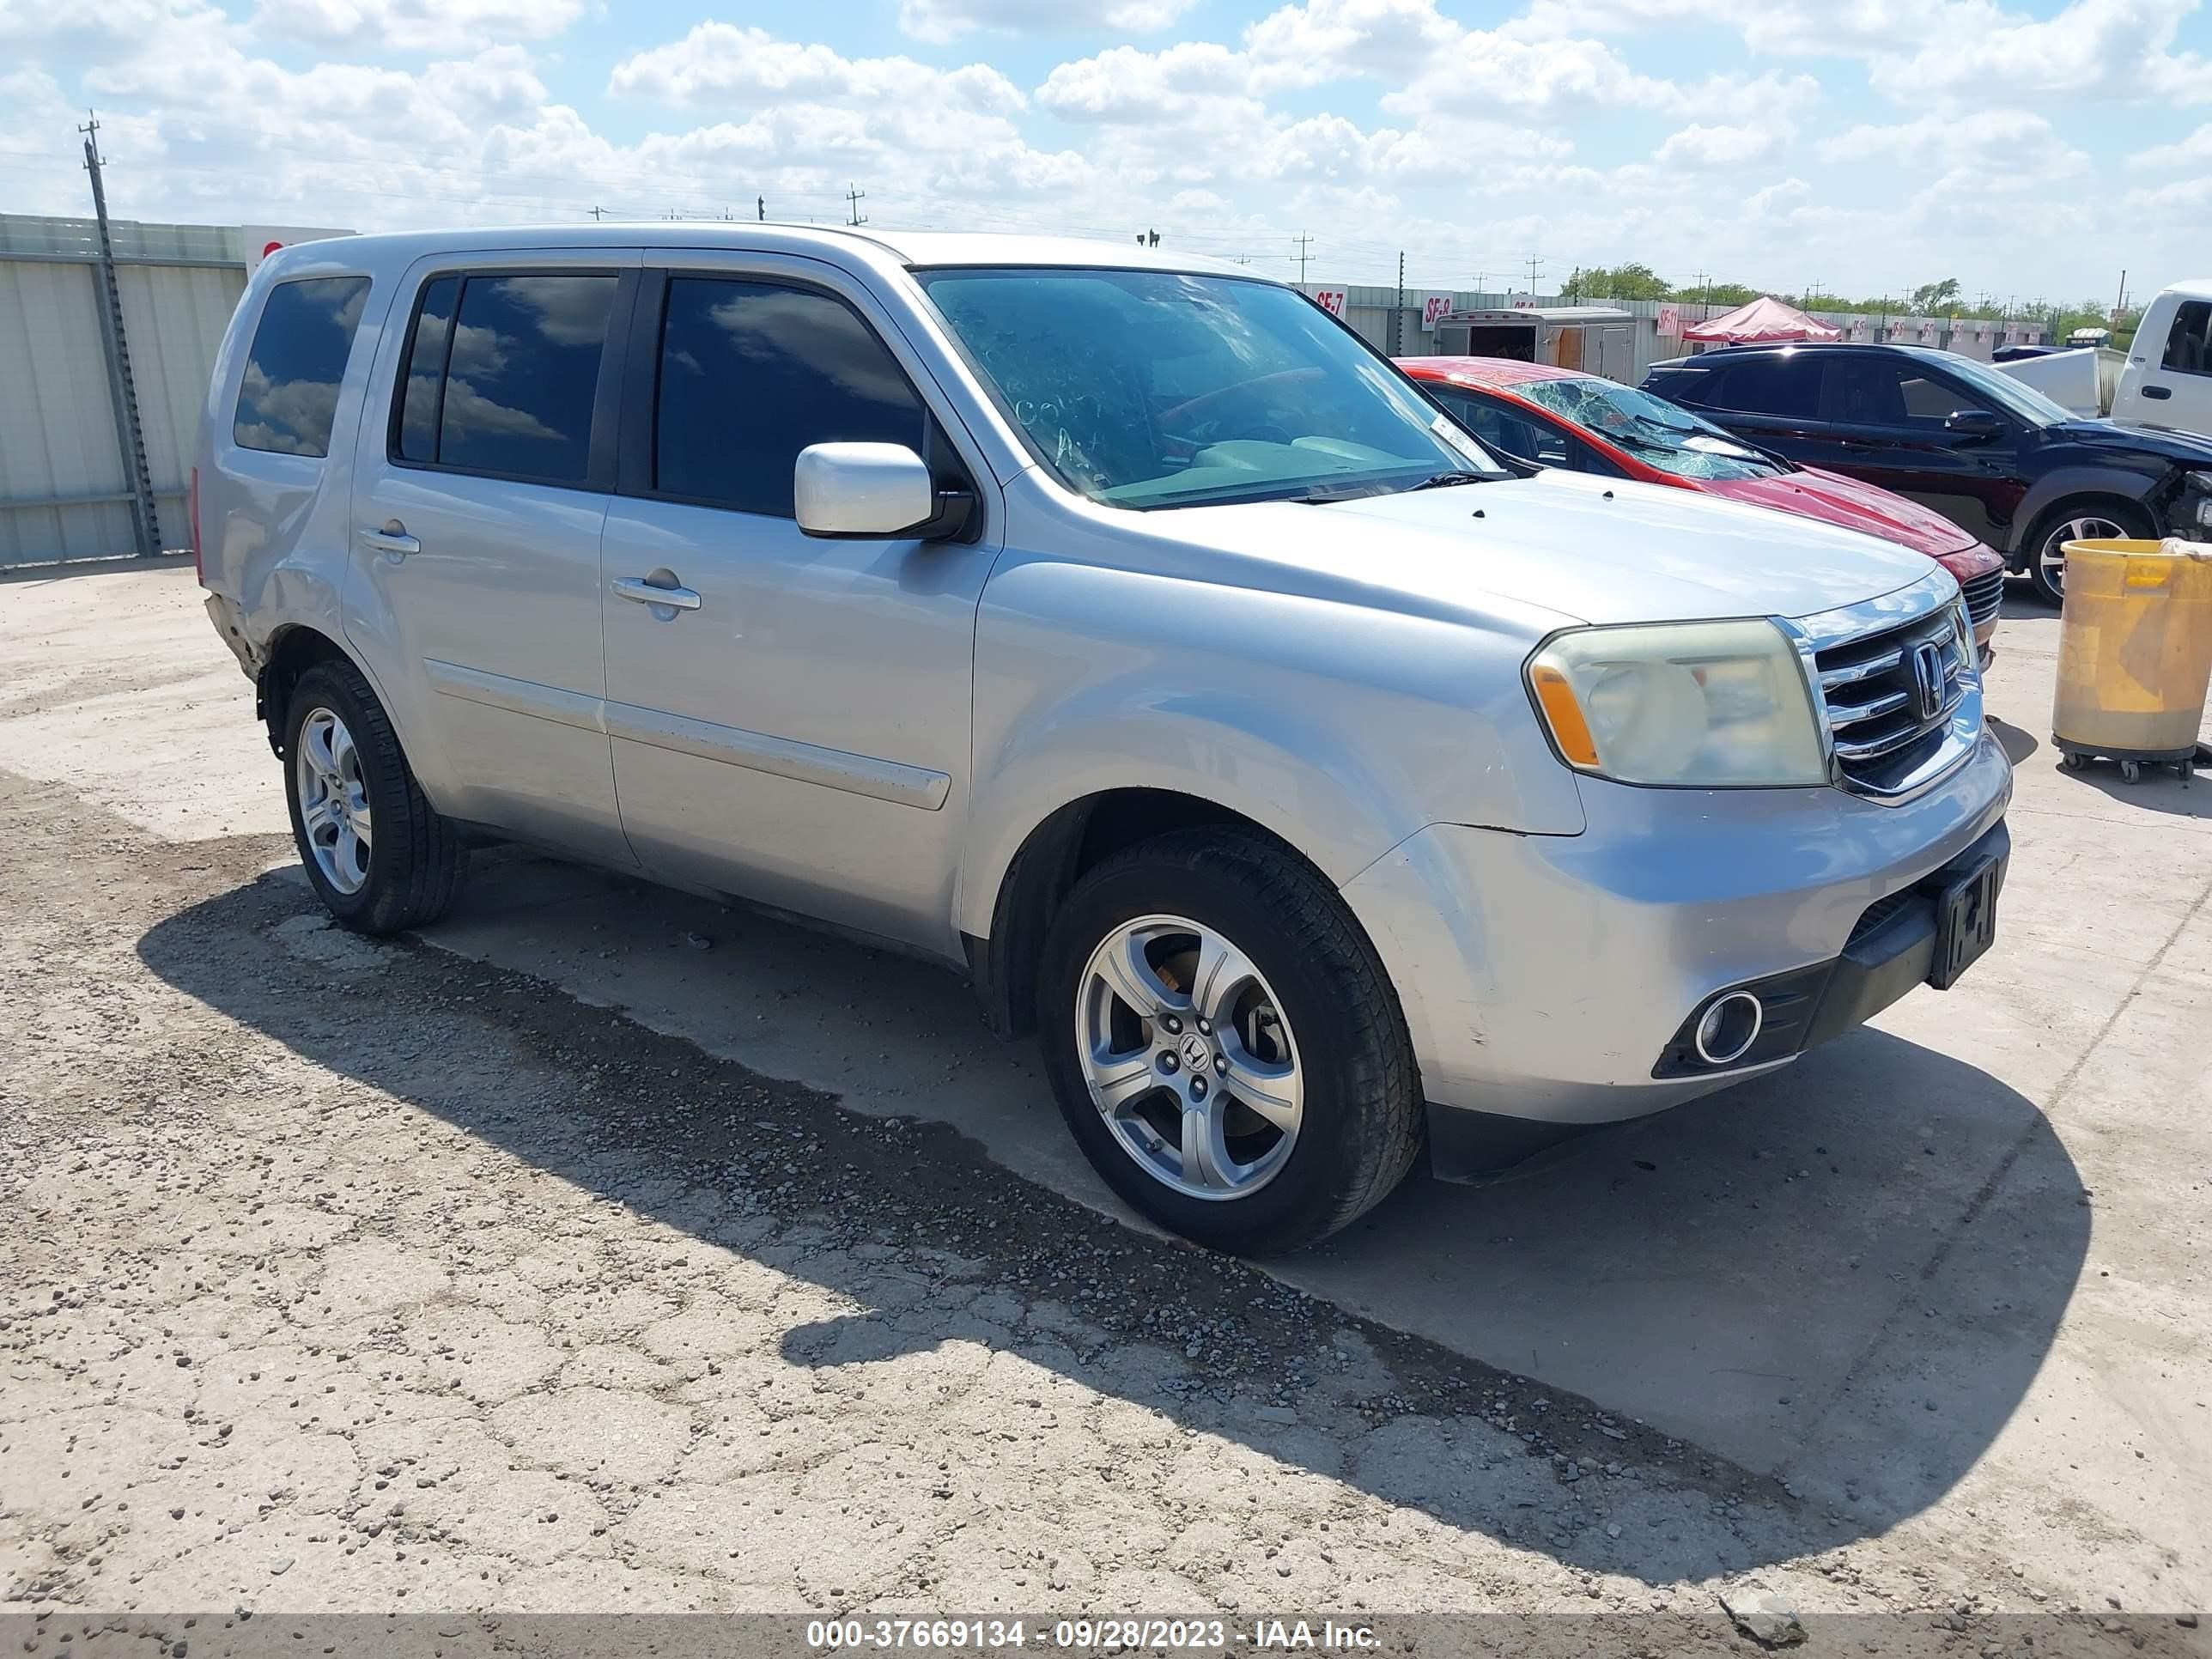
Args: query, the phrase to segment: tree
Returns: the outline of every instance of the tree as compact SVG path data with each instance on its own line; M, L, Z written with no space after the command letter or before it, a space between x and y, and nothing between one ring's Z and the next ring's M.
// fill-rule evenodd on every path
M1954 305L1960 297L1961 290L1958 278L1948 277L1940 281L1923 285L1912 290L1911 297L1915 312L1922 315L1934 315Z
M1630 263L1611 268L1601 267L1578 270L1561 290L1562 298L1576 300L1587 298L1642 301L1655 301L1668 298L1671 291L1667 282L1642 263Z

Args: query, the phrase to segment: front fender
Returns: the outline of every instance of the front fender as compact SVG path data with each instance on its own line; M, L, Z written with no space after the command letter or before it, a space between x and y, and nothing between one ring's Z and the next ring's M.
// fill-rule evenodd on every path
M2104 495L2143 505L2148 511L2155 511L2148 500L2167 469L2163 463L2151 469L2114 463L2082 461L2057 466L2034 481L2022 499L2011 524L2007 553L2016 555L2027 550L2026 540L2035 524L2049 508L2066 500L2087 495Z
M1067 804L1114 788L1154 788L1190 795L1243 815L1283 839L1340 884L1429 823L1470 823L1537 833L1577 834L1583 822L1575 781L1545 744L1519 676L1530 642L1513 633L1266 590L1042 560L1002 567L986 592L977 623L973 825L956 889L956 918L962 932L988 938L998 891L1018 852L1036 826Z

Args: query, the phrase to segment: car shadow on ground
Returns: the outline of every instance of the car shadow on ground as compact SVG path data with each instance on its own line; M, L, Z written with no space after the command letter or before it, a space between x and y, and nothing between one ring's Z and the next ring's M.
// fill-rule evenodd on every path
M1668 1584L1875 1537L1941 1499L1988 1450L2043 1363L2081 1267L2091 1214L2075 1167L2035 1105L1977 1069L1880 1032L1863 1032L1794 1069L1663 1117L1590 1138L1515 1180L1477 1190L1416 1178L1347 1233L1268 1273L1128 1227L1006 1169L944 1124L836 1110L835 1097L776 1082L546 981L409 940L374 945L375 977L331 995L342 969L271 972L272 930L319 914L295 872L278 871L168 918L142 937L138 954L160 978L331 1071L404 1100L578 1188L851 1298L856 1312L786 1331L781 1357L803 1367L864 1365L957 1338L1000 1344L1099 1393L1574 1566ZM1631 1532L1559 1520L1508 1486L1529 1472L1571 1483L1575 1457L1648 1471L1696 1524ZM862 988L938 970L806 934L834 977ZM563 1084L559 1111L519 1110L520 1073L441 1044L496 1045L516 1043L529 1073ZM884 1258L964 1263L944 1303L911 1271L882 1272ZM1014 1333L973 1316L975 1284L1032 1310ZM781 924L752 924L724 948L775 954L798 949ZM700 903L617 881L614 900L642 912ZM1459 1349L1404 1332L1437 1322L1476 1334ZM1675 1400L1670 1422L1625 1403ZM603 935L583 939L604 957L623 948Z

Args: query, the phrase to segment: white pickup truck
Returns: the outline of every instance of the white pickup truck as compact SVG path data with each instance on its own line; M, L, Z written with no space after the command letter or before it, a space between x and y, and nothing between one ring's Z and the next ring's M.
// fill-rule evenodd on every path
M2128 353L2093 346L2000 364L1996 367L2084 418L2107 416L2124 425L2154 427L2212 436L2212 277L2176 283L2162 291L2147 308Z

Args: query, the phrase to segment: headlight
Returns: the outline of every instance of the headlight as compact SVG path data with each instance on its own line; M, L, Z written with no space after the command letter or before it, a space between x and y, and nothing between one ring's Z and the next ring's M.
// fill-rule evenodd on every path
M1578 769L1632 784L1693 787L1810 786L1828 781L1826 757L1804 672L1792 641L1772 622L1748 620L1575 629L1556 635L1533 656L1527 669L1530 690L1561 756Z

